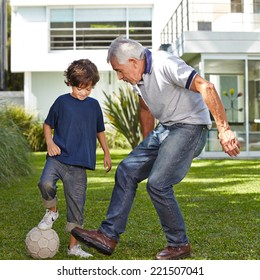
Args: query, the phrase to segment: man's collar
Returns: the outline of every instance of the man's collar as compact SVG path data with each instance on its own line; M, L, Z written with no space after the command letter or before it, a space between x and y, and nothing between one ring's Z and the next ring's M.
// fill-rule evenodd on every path
M150 50L146 48L145 51L145 65L144 74L149 74L151 73L152 63L152 54Z

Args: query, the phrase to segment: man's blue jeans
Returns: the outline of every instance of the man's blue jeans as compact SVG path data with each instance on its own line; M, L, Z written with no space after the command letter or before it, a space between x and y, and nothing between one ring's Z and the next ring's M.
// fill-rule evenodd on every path
M106 218L102 223L100 229L105 235L115 240L119 240L120 234L124 232L139 182L148 178L146 187L158 215L167 240L168 245L175 247L185 245L188 241L186 234L185 225L182 214L179 208L178 203L174 195L173 185L179 183L186 175L191 165L192 159L200 154L206 142L207 130L206 125L175 124L167 128L159 124L156 129L147 136L118 166L115 177L115 184L112 195Z

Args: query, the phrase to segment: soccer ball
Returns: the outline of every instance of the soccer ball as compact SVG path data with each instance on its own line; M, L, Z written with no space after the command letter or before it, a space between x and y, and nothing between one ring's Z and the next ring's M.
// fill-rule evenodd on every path
M54 257L57 252L58 251L60 242L57 233L53 229L45 230L41 230L37 227L33 227L28 233L25 240L27 253L31 256L36 259L43 259L50 258Z

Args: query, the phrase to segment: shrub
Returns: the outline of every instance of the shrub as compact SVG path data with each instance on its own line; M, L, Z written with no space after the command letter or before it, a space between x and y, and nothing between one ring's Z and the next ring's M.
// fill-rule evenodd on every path
M20 131L12 120L8 120L2 117L4 112L0 111L0 185L7 185L21 176L30 174L31 170L29 162L29 149L28 144L26 140ZM2 118L4 120L2 123Z
M28 142L32 151L46 151L47 149L46 141L45 140L43 130L43 126L42 122L35 120L35 121L31 123L30 128L27 133L26 135L27 139Z
M106 116L109 120L111 124L115 129L119 133L125 136L132 148L136 147L139 143L141 139L140 114L139 116L139 102L138 97L133 91L130 87L126 87L126 89L120 88L118 93L113 92L113 96L107 94L103 92L105 96L106 100L104 102L104 112Z
M129 143L123 134L119 132L112 128L110 128L105 131L106 135L106 138L109 149L131 149L131 147ZM100 144L98 142L98 147L101 148Z
M35 117L31 114L27 113L23 107L15 105L7 105L3 110L4 113L3 118L5 118L8 123L9 119L11 121L15 124L22 133L22 134L26 136L27 131L30 129L30 125L34 118Z
M2 122L9 123L7 122L12 121L17 127L21 133L26 139L32 151L46 151L46 145L44 137L42 124L37 118L34 114L26 112L24 108L20 106L10 105L6 106L2 108L3 113L2 118Z

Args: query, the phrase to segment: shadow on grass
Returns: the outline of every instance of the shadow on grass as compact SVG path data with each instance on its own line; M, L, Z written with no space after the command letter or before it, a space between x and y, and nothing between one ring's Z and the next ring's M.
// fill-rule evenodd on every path
M259 160L195 160L186 178L179 184L173 187L186 223L187 231L193 249L191 259L222 260L235 259L260 259L260 250L259 237L260 219ZM35 153L32 158L34 172L32 176L21 179L19 183L9 187L1 186L0 191L1 195L0 220L0 236L1 242L0 259L32 259L26 254L25 245L25 236L30 229L38 224L44 213L40 195L37 185L44 163L45 153ZM147 193L143 181L139 186L129 219L125 233L121 235L121 239L113 255L109 257L101 255L89 247L88 251L94 255L92 259L97 260L116 259L154 259L157 252L166 246L166 241L159 222L158 217ZM114 175L117 164L126 156L128 152L123 152L121 156L119 152L112 154L113 164L113 170L106 174L103 168L103 154L98 154L96 171L87 171L88 177L88 185L85 215L85 228L92 229L97 229L104 218L109 204L114 182ZM67 246L69 234L64 231L66 220L66 206L61 183L59 183L58 192L60 218L54 223L54 228L60 236L60 248L54 259L71 259L67 254Z

